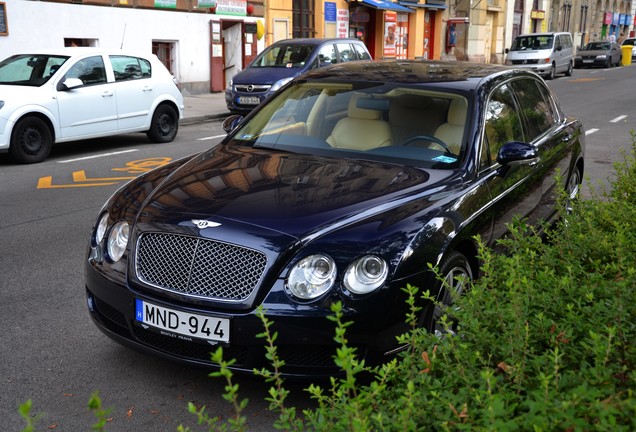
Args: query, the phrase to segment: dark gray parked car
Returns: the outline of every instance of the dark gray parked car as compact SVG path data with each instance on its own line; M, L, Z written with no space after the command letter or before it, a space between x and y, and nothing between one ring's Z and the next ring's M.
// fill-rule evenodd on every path
M575 68L599 66L608 68L612 66L620 66L622 58L622 53L621 48L616 42L590 42L578 50L577 54L575 57Z

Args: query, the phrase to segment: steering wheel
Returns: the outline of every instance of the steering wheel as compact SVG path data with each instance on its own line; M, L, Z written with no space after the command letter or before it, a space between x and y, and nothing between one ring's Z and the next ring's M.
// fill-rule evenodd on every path
M409 138L401 144L404 146L406 146L415 141L428 141L434 144L436 144L443 148L445 152L451 154L455 154L453 152L447 144L438 138L428 135L418 135Z

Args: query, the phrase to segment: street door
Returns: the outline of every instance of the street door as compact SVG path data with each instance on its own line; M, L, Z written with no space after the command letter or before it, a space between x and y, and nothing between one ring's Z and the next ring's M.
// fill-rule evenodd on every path
M222 39L223 43L224 63L224 82L226 86L233 77L244 69L242 59L243 55L241 22L223 22Z

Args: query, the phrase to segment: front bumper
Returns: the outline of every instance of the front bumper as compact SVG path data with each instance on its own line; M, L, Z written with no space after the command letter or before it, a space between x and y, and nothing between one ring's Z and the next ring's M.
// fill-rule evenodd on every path
M575 59L575 67L603 67L607 65L607 59L589 59L585 58L583 59Z
M211 359L211 352L223 345L225 360L234 359L236 363L230 367L236 371L251 373L254 369L271 368L271 364L265 357L265 339L256 336L264 331L263 324L255 311L227 311L211 310L201 306L181 303L144 292L111 280L91 265L89 260L85 272L87 304L92 320L103 333L123 345L141 352L192 366L207 368L219 367ZM335 326L326 316L324 305L336 300L336 296L324 300L321 306L299 306L284 302L282 286L277 286L265 299L263 306L266 318L274 323L271 331L279 333L276 344L278 354L285 363L282 373L287 376L308 377L324 377L336 375L341 372L334 362L337 346L333 339L335 334ZM142 326L135 318L135 299L141 299L170 309L230 319L230 343L211 344L200 340L189 341L169 333ZM347 337L351 346L356 348L358 357L373 365L388 359L386 352L396 348L395 337L407 330L404 320L404 311L397 312L384 310L386 302L380 302L379 310L368 310L363 313L349 309L345 314L345 321L355 321L347 330Z
M240 92L233 90L227 90L226 88L225 95L226 105L229 111L234 112L232 113L246 114L250 112L269 97L271 93L269 92L256 94L254 93ZM255 103L241 103L242 100L247 100L252 99ZM254 101L258 100L258 102Z

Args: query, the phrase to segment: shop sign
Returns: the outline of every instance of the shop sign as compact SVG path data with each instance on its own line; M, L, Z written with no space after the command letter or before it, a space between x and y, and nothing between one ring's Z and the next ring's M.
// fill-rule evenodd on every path
M349 35L349 9L337 9L337 38L347 38Z
M614 13L613 16L612 24L615 25L619 25L620 14L618 13Z
M397 13L392 11L385 11L384 16L384 47L383 54L384 58L395 58L396 54L397 25Z
M247 0L217 0L217 4L215 12L217 14L231 15L240 16L247 16Z
M325 2L324 5L324 11L325 21L328 22L336 22L336 3L334 2Z
M370 17L369 13L360 8L357 8L352 11L351 16L351 20L354 22L361 23L365 23L369 22Z
M153 5L157 8L177 9L176 8L176 0L155 0Z
M217 1L215 0L199 0L198 3L198 7L201 8L215 8L217 5Z
M605 12L604 17L603 24L608 25L612 24L612 17L613 17L612 13L608 13L610 12L606 13Z
M531 19L534 19L541 20L545 19L545 11L543 10L532 10L531 13Z

